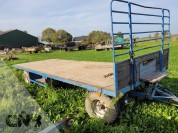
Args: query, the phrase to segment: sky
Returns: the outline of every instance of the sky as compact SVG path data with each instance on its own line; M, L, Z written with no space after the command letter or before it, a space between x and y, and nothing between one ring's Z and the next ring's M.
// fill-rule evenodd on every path
M40 37L43 30L49 27L56 29L54 30L64 29L70 33L74 36L88 35L88 33L94 30L100 30L105 31L111 33L110 10L110 0L87 0L89 1L83 0L9 0L3 1L5 0L0 0L1 3L0 8L0 30L6 31L13 29L18 29L23 31L27 31L30 34ZM171 34L178 34L178 13L178 1L176 0L130 0L131 2L135 2L147 6L153 6L157 7L166 8L171 11ZM127 6L118 6L117 9L119 10L123 10L127 9ZM145 30L149 27L144 26L139 28L137 26L136 30L139 31L140 29ZM118 20L126 20L127 16L123 17L121 16ZM137 11L142 13L145 12L141 9L137 9ZM123 29L117 29L124 32L124 27L120 27ZM145 18L144 20L153 20Z

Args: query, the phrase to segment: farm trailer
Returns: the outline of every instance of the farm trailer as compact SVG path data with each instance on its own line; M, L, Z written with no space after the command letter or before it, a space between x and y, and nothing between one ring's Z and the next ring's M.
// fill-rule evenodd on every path
M158 100L162 102L169 103L170 100L174 101L177 107L178 98L174 95L168 91L164 89L157 83L162 79L171 73L165 72L168 68L170 45L170 11L166 9L151 7L144 6L130 2L125 1L121 0L112 0L111 5L111 23L112 27L113 49L113 63L95 62L76 61L58 60L57 59L41 61L27 63L15 65L13 66L16 68L24 71L24 78L27 83L31 82L45 87L45 83L49 81L49 79L62 82L81 87L88 89L89 93L85 101L85 105L87 113L92 117L98 117L104 119L108 123L113 122L117 117L119 113L120 104L120 100L113 104L113 98L118 97L122 93L126 102L128 98L128 94L143 98L147 98L151 100ZM115 50L115 46L124 44L114 44L114 38L118 32L115 33L114 28L115 25L126 25L130 28L128 33L121 33L130 36L130 50L126 53L117 54L117 51ZM133 48L132 36L137 34L156 33L163 33L161 38L145 40L137 40L136 44L137 43L142 42L146 42L154 40L161 40L162 44L147 47L135 50ZM160 25L163 29L159 31L155 31L133 32L134 25ZM161 23L143 22L133 22L132 19L133 16L140 16L155 17L161 20ZM156 10L161 12L161 15L152 14L148 14L135 12L132 9L133 6L155 11ZM160 47L160 50L155 52L145 54L141 56L135 57L136 52L148 49L154 48L156 47ZM114 14L124 14L128 16L128 22L122 22L118 21L114 18ZM114 9L114 5L118 3L123 3L128 7L128 11L121 11L117 9L119 8ZM118 63L116 58L123 55L129 55L129 59L119 62ZM141 84L145 84L145 90L147 90L147 93L137 91L137 87L143 85ZM164 34L166 30L169 36L165 37ZM165 38L168 38L168 42L169 43L165 44ZM166 17L168 19L168 23L164 22ZM166 24L168 26L168 30L164 29ZM165 48L166 45L168 48Z
M111 41L106 41L108 42L103 42L100 44L95 44L95 50L97 51L108 50L112 50L113 47ZM118 38L114 41L119 44L119 43L123 43L124 41L121 37L120 39ZM122 48L125 46L121 45L123 46L120 45L119 46L115 46L115 50L116 50L122 47Z

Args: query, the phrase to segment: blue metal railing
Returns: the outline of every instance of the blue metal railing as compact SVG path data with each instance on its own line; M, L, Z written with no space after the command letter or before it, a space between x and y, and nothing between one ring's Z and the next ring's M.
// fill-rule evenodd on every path
M168 45L170 49L170 11L167 9L160 8L154 7L145 6L138 4L122 0L112 0L111 3L111 18L112 28L111 26L112 31L113 49L113 62L116 63L116 57L127 54L131 54L130 55L131 62L134 58L134 52L140 51L146 49L148 49L161 46L161 53L162 51L161 57L162 58L163 53L165 36L164 33L167 32L168 32L168 37L165 38L168 38ZM120 43L121 44L116 44L114 40L115 36L116 36L121 33L115 33L114 32L114 25L128 25L129 29L129 33L122 33L124 35L129 35L130 42ZM136 25L158 25L162 26L162 30L158 31L151 31L137 32L133 32L133 27ZM144 22L132 22L132 17L133 15L142 16L149 16L159 18L162 22L162 23ZM145 48L141 48L137 50L134 51L133 48L133 43L137 43L144 42L152 41L154 40L161 40L162 44L160 45L150 46ZM153 38L146 40L133 41L133 35L139 34L146 34L149 33L161 33L161 38ZM162 15L154 14L150 14L134 12L132 10L132 6L135 6L152 10L158 10L162 11ZM130 50L131 51L120 54L116 54L115 51L115 46L123 45L127 45L125 44L130 44ZM124 11L116 10L118 9L113 9L113 3L116 2L128 4L128 12ZM128 22L124 22L120 21L120 22L114 20L113 15L114 14L124 14L128 15L129 20ZM165 18L168 18L168 23L165 23ZM168 25L168 30L165 30L165 26ZM167 11L168 15L164 15ZM159 59L161 60L163 59ZM162 64L162 61L161 62Z
M150 7L141 5L126 1L122 0L112 0L111 3L111 23L113 47L112 53L113 52L114 72L114 78L115 88L114 90L117 95L118 91L118 68L116 58L120 56L127 55L131 56L130 57L130 78L131 90L133 90L136 85L135 83L136 79L136 64L135 60L134 53L139 51L153 48L160 47L160 71L161 71L164 69L162 68L163 64L163 54L164 46L167 45L170 49L170 11L167 9L160 8L154 7ZM130 42L119 43L119 44L115 42L115 36L119 35L120 33L116 33L114 27L114 25L128 25L129 30L128 34L127 32L123 32L122 34L124 35L128 35L129 37ZM157 26L161 26L162 28L161 30L151 31L133 32L133 28L137 25L148 25L152 26L156 25ZM132 17L135 16L141 16L154 17L161 20L162 21L161 23L145 22L133 22ZM143 40L133 41L133 35L149 34L147 33L149 33L162 33L160 38L152 38L145 40ZM161 40L161 44L157 44L157 45L140 48L136 50L133 49L133 45L136 43L152 41L154 40ZM152 10L158 10L162 12L162 14L161 15L157 14L149 14L143 13L133 12L132 7L135 6ZM130 44L130 49L128 52L120 53L119 54L115 52L115 46L123 45L127 45L125 44ZM115 9L113 9L113 3L116 2L127 4L128 8L128 11L122 11ZM128 17L129 21L127 22L120 21L116 21L113 16L115 14L121 14L128 15ZM165 42L164 43L165 38L168 38L168 44L164 44ZM165 37L164 33L167 32L168 32L168 37ZM168 23L165 22L165 18L168 18ZM165 28L166 24L168 26L168 30L164 30L167 28ZM168 15L164 15L167 11Z

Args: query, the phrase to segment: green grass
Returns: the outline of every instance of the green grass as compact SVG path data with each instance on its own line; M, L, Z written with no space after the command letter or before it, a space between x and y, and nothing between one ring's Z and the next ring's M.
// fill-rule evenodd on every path
M81 88L53 88L51 87L43 88L36 85L30 85L24 84L26 88L34 98L41 107L48 115L53 122L59 119L61 119L73 113L75 117L73 121L73 125L70 132L84 132L91 133L95 132L100 133L107 132L118 133L122 132L124 133L141 132L148 133L152 132L167 133L178 133L178 109L174 107L163 104L156 102L151 102L140 100L136 102L133 98L124 111L120 115L118 119L113 124L109 125L104 125L101 120L89 118L89 117L85 111L84 103L86 90ZM103 51L97 52L93 50L86 51L74 51L72 52L56 51L49 53L26 54L26 53L16 55L18 60L11 61L5 63L10 67L15 64L32 61L51 59L79 60L88 61L108 62L112 62L112 56L111 51ZM161 84L170 90L178 96L178 42L172 41L171 44L171 49L169 67L168 71L171 72L171 75L161 81ZM135 49L140 48L144 46L152 45L159 42L152 42L148 43L143 43L136 46ZM13 69L13 70L21 81L21 72L17 70ZM123 60L128 58L128 56L125 56L118 58L118 61ZM117 52L126 52L129 50L127 49L116 51ZM141 52L135 55L137 56L140 55L145 54L145 52ZM146 52L152 52L151 48L150 50L146 50ZM153 50L158 50L157 48Z
M71 60L88 61L106 62L112 62L112 52L110 51L100 51L98 52L94 50L88 50L86 51L75 51L71 52L59 51L54 51L50 53L43 53L31 54L25 53L16 55L14 56L18 58L19 59L14 61L8 62L8 65L10 65L25 62L42 60L51 59L60 59ZM155 42L151 41L153 42L141 43L140 43L136 45L138 46L134 47L134 51L135 50L145 47L156 45L160 44L160 42ZM135 56L139 56L144 54L147 53L160 50L160 47L157 48L144 50L145 51L137 52L136 51ZM117 54L121 54L127 52L129 52L129 48L125 48L125 49L116 50L115 53ZM117 60L118 61L124 60L129 58L129 56L127 55L123 55L125 56L118 57ZM172 42L172 47L175 47L175 42Z

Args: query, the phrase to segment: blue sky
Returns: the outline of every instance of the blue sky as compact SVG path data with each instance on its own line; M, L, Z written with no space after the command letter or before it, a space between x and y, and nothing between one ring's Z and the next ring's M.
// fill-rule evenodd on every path
M71 33L74 36L86 35L93 30L101 30L109 32L111 31L110 20L110 0L87 0L89 1L83 0L43 0L0 0L1 4L0 9L0 30L18 29L23 30L27 30L27 32L36 36L40 36L43 29L50 27L56 29L64 29ZM156 6L170 9L171 13L171 31L173 34L178 33L178 1L176 0L136 0L132 0L130 1L149 6ZM140 9L139 12L143 12Z

